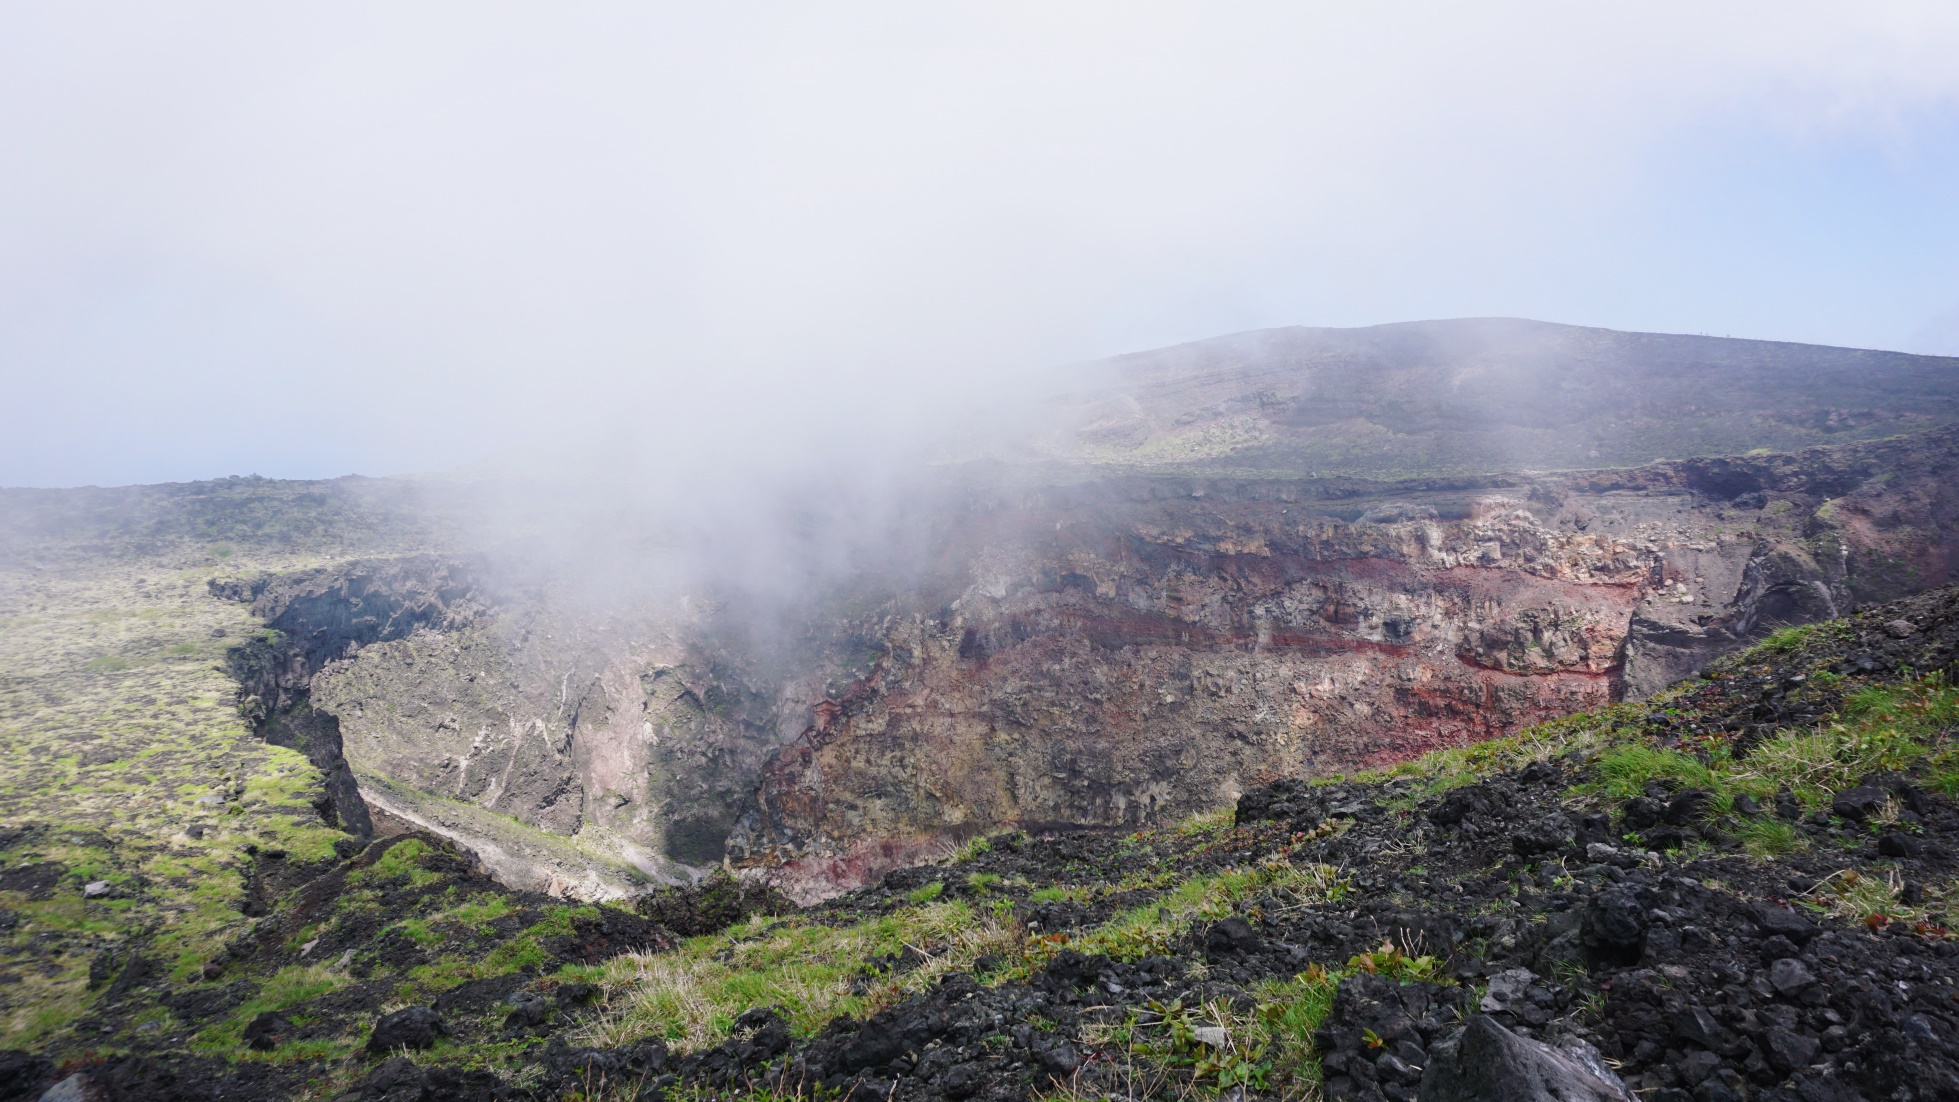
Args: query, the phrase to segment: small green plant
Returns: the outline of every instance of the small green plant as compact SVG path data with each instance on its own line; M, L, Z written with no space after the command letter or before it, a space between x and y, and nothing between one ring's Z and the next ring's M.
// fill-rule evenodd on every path
M1882 876L1861 874L1853 869L1844 869L1826 878L1805 894L1806 901L1811 901L1835 916L1878 928L1888 925L1892 922L1916 917L1917 912L1902 903L1902 879L1894 869Z
M1264 1091L1273 1065L1268 1056L1269 1041L1255 1018L1241 1018L1221 999L1199 1007L1186 1007L1180 998L1166 1003L1154 999L1132 1019L1130 1049L1168 1066L1188 1068L1195 1082L1215 1085L1219 1091L1239 1087Z
M1815 632L1816 624L1787 626L1773 631L1757 645L1761 651L1773 654L1783 654L1796 650Z
M1232 827L1236 811L1230 807L1216 811L1195 816L1178 825L1176 831L1177 835L1185 837L1218 833Z
M1418 981L1434 981L1440 976L1441 962L1432 955L1411 956L1389 940L1384 940L1377 949L1356 955L1349 960L1347 967L1352 972L1363 972L1407 982Z
M935 880L909 892L907 897L910 902L918 904L926 903L938 898L944 890L944 882Z

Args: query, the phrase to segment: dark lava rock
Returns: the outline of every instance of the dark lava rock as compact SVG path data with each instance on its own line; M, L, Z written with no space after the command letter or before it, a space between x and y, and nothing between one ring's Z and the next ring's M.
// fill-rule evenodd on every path
M1084 1059L1072 1043L1066 1040L1059 1040L1049 1044L1041 1044L1034 1049L1035 1060L1050 1074L1058 1078L1066 1078L1081 1068Z
M1705 817L1713 802L1713 793L1701 788L1689 788L1678 793L1668 802L1664 815L1666 822L1678 826L1689 826Z
M984 1082L984 1070L979 1066L971 1062L955 1065L946 1071L939 1084L940 1091L945 1097L956 1100L966 1098L977 1092Z
M1902 832L1892 831L1880 836L1877 846L1880 855L1897 858L1906 858L1918 856L1923 845L1915 838Z
M55 861L19 865L0 870L0 891L22 892L31 901L45 901L52 898L54 890L67 872L67 867Z
M1050 962L1043 975L1049 986L1055 989L1087 987L1095 983L1113 963L1106 956L1083 954L1073 949L1064 949Z
M412 1061L403 1056L386 1060L367 1075L361 1085L360 1096L364 1102L420 1102L425 1093L426 1078L421 1069Z
M1528 857L1570 849L1575 842L1576 828L1569 817L1561 813L1555 813L1539 818L1512 836L1512 848L1518 855Z
M572 932L548 939L545 946L552 955L563 961L592 965L629 952L671 948L671 942L661 921L648 919L636 914L601 905L595 908L596 916L578 915L572 919Z
M560 1084L588 1087L604 1081L618 1071L623 1062L623 1056L602 1049L586 1047L573 1048L567 1044L563 1036L553 1038L546 1048L544 1063L551 1077Z
M1423 1075L1418 1097L1421 1102L1634 1102L1634 1096L1590 1048L1559 1049L1513 1033L1487 1015L1472 1016L1460 1036L1436 1045Z
M1623 810L1623 823L1625 828L1630 831L1642 830L1656 825L1662 821L1666 812L1666 805L1654 798L1641 796L1628 801Z
M1594 958L1601 963L1624 966L1636 965L1644 951L1647 933L1646 909L1641 905L1635 893L1625 888L1615 888L1596 895L1586 912L1583 923L1583 942Z
M598 986L588 983L573 982L561 985L555 993L555 1000L558 1006L569 1008L590 1002L598 993Z
M1706 1008L1695 1004L1680 1011L1673 1016L1672 1025L1674 1035L1709 1049L1719 1048L1722 1032L1720 1024Z
M531 977L522 973L508 973L503 975L467 981L439 995L432 1004L433 1009L442 1015L482 1013L505 1001L515 991L530 982Z
M0 1099L36 1098L53 1074L53 1065L47 1057L21 1050L0 1050Z
M1473 817L1488 814L1491 806L1484 798L1479 786L1470 786L1454 790L1446 794L1439 805L1429 813L1430 820L1440 826L1453 826Z
M534 1029L549 1023L552 1017L551 1007L541 996L528 992L517 992L510 997L511 1010L504 1019L504 1028L508 1030L525 1030Z
M1772 963L1768 970L1768 978L1772 987L1784 996L1795 996L1806 990L1816 982L1815 977L1800 959L1784 958Z
M1806 1067L1814 1060L1820 1049L1820 1042L1814 1038L1779 1028L1772 1028L1765 1034L1763 1041L1772 1065L1785 1074Z
M1789 909L1772 905L1764 905L1756 910L1756 920L1764 937L1783 936L1798 946L1805 945L1820 933L1817 926L1801 915Z
M714 933L756 914L775 916L792 913L797 907L774 887L738 882L725 872L718 870L697 884L658 890L640 899L634 908L643 916L659 926L685 937ZM640 937L646 936L644 932L634 931Z
M481 1070L463 1070L444 1065L421 1068L405 1057L396 1057L385 1061L368 1074L362 1082L359 1095L361 1102L494 1102L511 1097L509 1090L493 1073Z
M1234 813L1234 824L1243 824L1264 821L1309 820L1316 823L1326 817L1324 804L1315 794L1312 786L1296 779L1287 778L1246 793L1239 798Z
M256 1051L270 1051L291 1038L293 1029L293 1023L281 1014L269 1011L257 1015L244 1028L241 1038L246 1045Z
M1867 785L1860 785L1840 792L1832 799L1831 810L1835 815L1848 819L1861 821L1876 813L1883 806L1887 795L1882 789Z
M1261 947L1261 939L1244 917L1230 916L1213 924L1207 934L1206 943L1209 950L1214 953L1254 953Z
M439 1037L446 1035L447 1027L443 1020L433 1009L426 1007L411 1007L384 1016L377 1022L366 1046L369 1052L382 1053L402 1047L419 1050L431 1047Z

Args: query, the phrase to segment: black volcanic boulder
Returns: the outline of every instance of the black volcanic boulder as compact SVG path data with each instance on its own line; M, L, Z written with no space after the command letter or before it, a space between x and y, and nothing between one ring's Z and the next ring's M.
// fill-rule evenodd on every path
M1293 778L1283 778L1271 784L1246 792L1238 798L1234 813L1234 825L1265 821L1295 821L1307 825L1317 824L1326 817L1324 801L1316 794L1310 784Z
M1430 820L1439 826L1453 826L1473 817L1489 814L1491 808L1482 791L1482 786L1469 786L1453 790L1444 796L1438 806L1429 813Z
M482 1070L465 1070L442 1065L423 1068L403 1057L395 1057L381 1063L362 1080L358 1097L363 1102L495 1102L512 1097L511 1092L495 1074Z
M1044 1038L1034 1043L1033 1054L1036 1061L1047 1072L1058 1079L1066 1079L1082 1066L1083 1058L1072 1042L1065 1039L1048 1039Z
M1664 819L1666 812L1666 805L1654 798L1643 796L1629 800L1623 808L1623 828L1628 831L1639 831L1656 825Z
M53 1075L53 1063L45 1056L22 1050L0 1050L0 1099L29 1098L37 1097Z
M1790 909L1773 905L1763 905L1756 909L1756 921L1764 938L1779 936L1786 938L1798 947L1805 945L1822 931L1806 918Z
M1645 911L1632 889L1615 888L1601 893L1592 900L1583 920L1583 944L1597 963L1618 966L1630 966L1637 963L1644 952L1647 928Z
M1063 949L1050 962L1043 975L1044 985L1051 990L1063 990L1091 986L1108 970L1112 962L1109 957L1093 954L1083 954L1073 949Z
M1575 844L1576 829L1571 819L1563 813L1555 812L1533 821L1512 836L1512 847L1519 856L1528 858L1569 849Z
M1665 821L1672 825L1684 827L1692 826L1706 816L1713 806L1714 794L1706 789L1688 788L1676 794L1668 801L1663 816Z
M241 1038L246 1045L255 1051L270 1051L291 1038L293 1029L291 1021L279 1013L267 1011L258 1015L244 1027Z
M1884 805L1887 795L1882 789L1868 785L1860 785L1838 792L1833 799L1831 806L1832 813L1846 819L1861 821L1877 813Z
M1459 1037L1435 1044L1423 1073L1417 1098L1422 1102L1635 1102L1635 1097L1590 1047L1556 1048L1513 1033L1487 1015L1473 1015Z
M714 933L756 914L775 916L794 912L796 906L773 887L737 881L724 871L718 870L695 885L660 889L640 898L634 909L654 924L654 929L624 931L633 948L640 947L637 939L658 945L657 933L660 926L684 937ZM921 870L927 880L934 870ZM922 880L906 889L922 886Z
M1261 946L1261 939L1245 918L1234 915L1219 921L1211 926L1207 934L1207 947L1212 954L1231 954L1256 952Z
M1879 839L1877 848L1880 855L1897 858L1905 858L1918 856L1923 846L1916 838L1901 832L1893 831L1883 834Z
M384 1053L400 1048L426 1049L447 1033L446 1023L434 1010L427 1007L410 1007L387 1015L378 1020L366 1046L369 1052Z
M508 1001L512 1008L505 1017L503 1024L506 1030L525 1031L548 1025L552 1019L551 1008L544 998L534 993L521 991L513 994Z

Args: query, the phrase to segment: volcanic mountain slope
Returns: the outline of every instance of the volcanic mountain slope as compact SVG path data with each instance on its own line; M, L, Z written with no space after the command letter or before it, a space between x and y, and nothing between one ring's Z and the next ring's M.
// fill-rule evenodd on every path
M1522 1096L1528 1081L1560 1098L1916 1100L1959 1097L1959 805L1958 589L1947 589L1778 635L1668 692L1351 778L1282 782L1244 794L1234 812L1136 832L1008 833L802 912L724 880L647 897L636 914L509 892L434 839L402 835L341 859L302 863L263 851L251 855L269 912L251 931L183 976L118 963L146 959L140 945L100 967L103 1000L73 1040L0 1057L0 1099L33 1098L56 1078L80 1076L104 1097L367 1099L845 1097L982 1099L1200 1097L1454 1100ZM114 910L115 898L85 897L71 870L47 871L44 832L9 835L4 869L12 952L31 946L50 914Z
M1075 463L1158 472L1287 478L1331 476L1389 479L1502 471L1638 466L1660 459L1751 451L1794 452L1810 446L1913 432L1959 420L1959 362L1950 358L1687 335L1631 333L1514 319L1493 318L1401 323L1351 329L1293 327L1237 334L1085 365L1066 376L1073 387L1054 407L1042 447Z

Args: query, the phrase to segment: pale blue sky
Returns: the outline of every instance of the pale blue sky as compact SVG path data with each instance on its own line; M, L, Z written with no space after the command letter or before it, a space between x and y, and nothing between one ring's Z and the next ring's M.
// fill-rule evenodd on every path
M292 477L427 470L628 432L686 469L732 455L796 464L806 452L928 432L943 411L999 395L1025 369L1258 327L1503 314L1611 327L1959 353L1959 5L1944 3L1188 5L551 6L171 5L8 4L0 36L0 486L146 482L254 472Z

